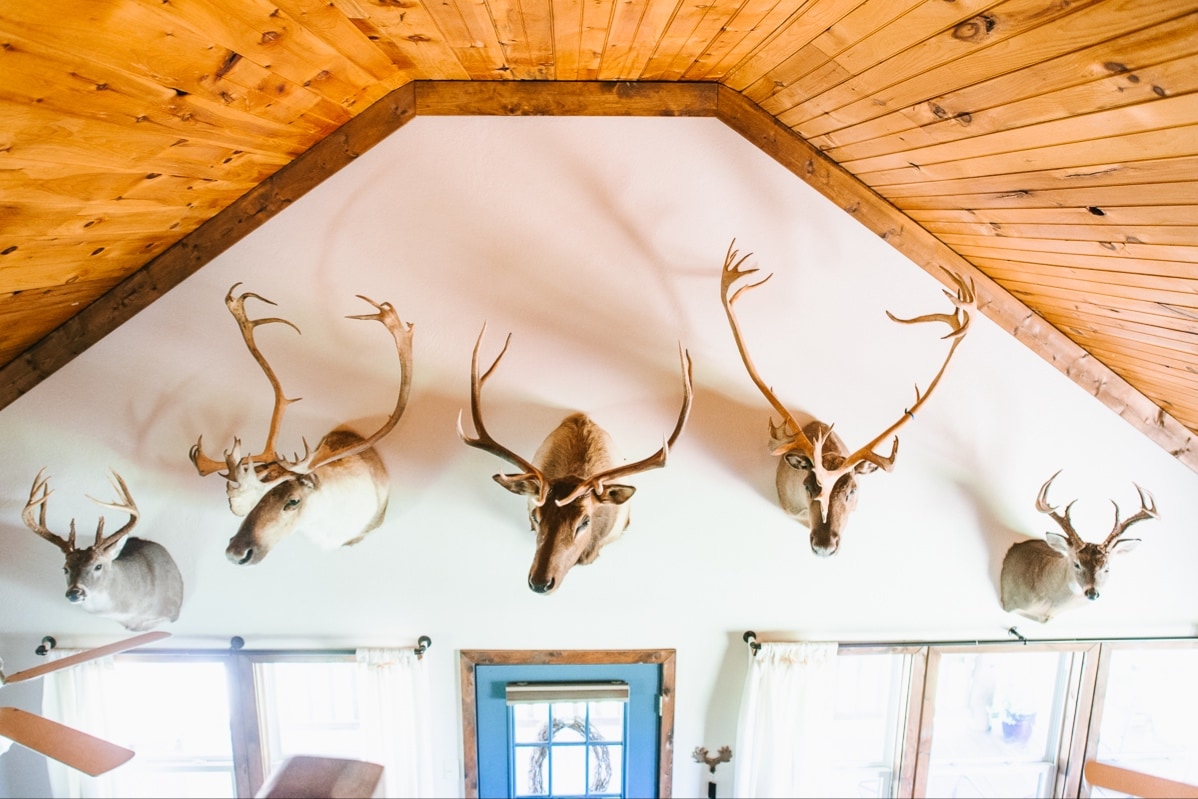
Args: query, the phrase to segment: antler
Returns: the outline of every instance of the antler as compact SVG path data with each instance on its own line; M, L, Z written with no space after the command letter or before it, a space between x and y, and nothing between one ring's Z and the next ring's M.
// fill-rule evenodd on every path
M117 500L113 502L105 502L87 497L103 507L126 512L131 516L124 526L108 537L103 537L104 519L103 515L99 519L94 549L100 551L112 546L131 531L138 521L140 513L125 483L119 474L113 470L111 480L119 495Z
M1066 505L1064 515L1058 514L1055 506L1050 506L1047 501L1047 493L1050 485L1061 470L1057 470L1042 486L1037 497L1035 506L1037 510L1048 515L1060 526L1071 546L1076 547L1084 546L1084 542L1073 528L1070 517L1070 510L1076 499ZM1116 508L1116 523L1117 521L1117 506Z
M275 402L266 441L262 452L257 455L248 455L238 462L266 465L280 460L275 448L275 442L286 407L301 398L286 399L279 379L253 340L256 326L272 323L285 324L300 333L299 328L289 321L281 318L248 319L245 309L245 299L254 298L272 305L277 304L253 292L247 292L235 297L233 293L241 283L237 282L231 287L226 295L225 303L238 324L247 347L272 385L275 397ZM227 479L233 479L234 467L229 461L230 451L226 451L225 461L218 461L208 457L202 452L202 435L189 452L190 459L203 477L226 467L229 471L221 475Z
M402 372L401 383L395 406L388 418L378 430L355 444L338 449L325 451L320 448L309 459L307 443L304 439L305 455L293 461L281 462L290 471L296 473L310 473L322 465L354 455L370 448L393 429L404 412L411 392L412 382L412 344L414 325L401 320L390 302L377 303L363 295L355 295L376 308L377 313L346 316L350 319L380 321L390 331L395 342Z
M457 429L459 435L466 444L497 456L522 469L524 474L538 482L540 489L536 502L537 506L543 505L547 498L548 484L541 471L530 462L496 441L485 428L481 411L481 390L483 385L493 372L506 352L511 338L510 332L502 349L492 364L480 378L478 371L478 358L479 350L486 328L484 323L474 347L471 364L471 408L473 424L478 436L473 438L467 436L463 429L461 412L459 412Z
M1154 498L1151 494L1137 484L1133 483L1139 495L1141 503L1141 509L1135 514L1120 522L1118 505L1112 500L1115 510L1115 517L1113 529L1104 542L1103 547L1109 547L1119 539L1125 530L1133 524L1151 518L1159 518Z
M75 550L75 521L71 519L69 538L65 539L49 530L46 526L46 507L48 498L51 492L48 487L48 477L43 477L45 467L37 473L32 485L29 498L22 512L22 518L27 527L32 531L56 546L65 554L69 554ZM34 516L35 509L39 509L38 518ZM41 496L37 496L40 490Z
M956 350L968 331L971 320L969 310L976 308L976 296L972 278L966 279L953 272L947 272L957 287L957 292L943 291L956 308L950 313L932 313L909 319L901 319L886 311L887 315L891 320L904 324L914 324L924 322L943 322L951 328L943 338L951 338L953 342L939 370L925 392L921 393L917 385L915 389L916 402L894 423L873 440L849 456L841 466L844 471L862 461L867 461L887 471L892 469L898 446L898 438L896 434L889 457L880 455L873 450L911 419L937 386Z
M689 353L680 347L680 358L682 365L684 392L683 403L674 430L656 453L639 461L612 468L590 476L581 483L567 496L556 501L557 506L565 506L591 490L598 495L603 493L605 483L626 477L633 474L665 466L669 449L674 444L681 432L689 415L693 397L692 376L692 365Z
M791 439L788 449L801 449L814 463L815 445L802 431L801 426L761 378L748 352L740 331L738 320L732 307L742 292L762 285L769 280L772 274L756 282L743 285L730 294L730 290L734 283L743 276L755 274L758 270L754 268L741 268L752 252L738 259L738 251L734 249L735 238L730 245L722 270L721 297L741 358L752 380L764 396L782 417L782 425L776 425L770 420L770 436L775 440L784 438Z

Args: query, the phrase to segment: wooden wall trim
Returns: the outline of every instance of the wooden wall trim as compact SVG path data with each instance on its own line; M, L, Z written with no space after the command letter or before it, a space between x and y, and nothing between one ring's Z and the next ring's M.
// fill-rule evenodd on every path
M1015 297L891 204L739 92L720 86L717 104L717 117L837 205L855 219L952 290L957 289L946 276L945 268L974 279L979 309L994 322L1192 470L1198 471L1198 443L1188 429Z
M645 81L420 81L415 83L416 111L418 115L580 116L646 116L708 117L716 115L717 85L712 83L659 82Z

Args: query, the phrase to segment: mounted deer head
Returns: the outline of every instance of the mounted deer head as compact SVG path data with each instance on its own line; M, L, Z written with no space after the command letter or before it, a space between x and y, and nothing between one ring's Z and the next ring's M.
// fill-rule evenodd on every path
M35 478L21 517L29 529L56 546L64 553L68 600L97 615L115 620L130 631L145 631L178 618L183 598L182 578L175 562L167 550L158 543L129 535L139 519L139 512L122 478L114 470L113 483L120 495L116 502L108 503L93 499L99 505L130 514L128 522L109 536L104 536L104 517L99 518L94 545L83 549L77 549L75 519L71 519L68 537L64 539L46 526L47 499L51 493L43 468Z
M482 386L495 369L510 343L510 334L495 361L480 378L478 370L478 355L485 328L484 324L472 353L471 404L473 424L479 436L472 438L465 435L459 413L458 432L464 443L502 458L521 470L520 474L494 474L495 481L514 494L527 495L530 524L536 535L536 550L527 583L534 592L546 594L558 589L572 566L594 562L602 548L622 535L629 522L628 504L636 487L614 482L637 473L665 466L669 448L675 443L687 420L692 400L691 365L689 355L680 349L684 387L683 404L673 432L656 453L635 463L619 465L609 434L583 413L570 414L545 439L530 462L499 443L486 430L482 416L480 398Z
M889 427L867 444L850 454L831 424L816 420L801 426L759 375L748 353L733 307L742 292L763 285L772 275L732 290L738 279L758 271L741 267L751 254L739 258L733 242L727 253L722 272L721 297L742 360L753 382L782 418L781 424L769 423L770 452L780 457L776 473L776 485L780 503L784 511L809 529L811 549L818 555L826 557L837 553L848 518L857 505L858 476L880 469L891 471L898 448L897 431L914 416L937 386L949 362L968 330L970 322L969 310L974 308L974 290L971 282L949 272L958 289L956 293L944 292L955 307L951 313L935 313L903 320L887 312L889 319L902 324L939 322L947 324L952 343L942 365L925 392L916 391L915 402ZM893 435L893 443L889 455L878 454L875 449Z
M224 454L223 462L207 457L202 450L202 438L191 448L190 458L201 476L223 471L231 511L246 518L228 544L225 555L239 566L258 563L284 538L298 531L306 534L323 549L354 545L383 522L389 495L388 475L374 445L394 428L406 407L412 384L412 324L401 322L390 302L377 303L361 295L356 295L377 309L377 313L347 316L351 319L380 321L392 334L400 361L401 381L395 406L386 422L366 438L343 426L327 434L312 452L304 438L304 455L286 459L274 449L286 406L298 400L286 398L279 380L254 341L254 330L259 324L282 323L300 332L296 326L282 318L249 319L244 308L247 297L273 304L270 300L249 292L234 296L237 283L229 291L224 301L239 325L245 343L274 389L275 403L265 445L261 453L242 456L239 438Z
M1045 624L1061 611L1083 598L1096 601L1109 574L1109 562L1113 554L1131 551L1141 540L1123 536L1129 526L1149 518L1159 518L1152 495L1133 482L1141 500L1141 510L1121 522L1118 505L1112 500L1115 510L1114 526L1102 544L1086 543L1074 530L1070 516L1073 500L1068 504L1062 516L1047 501L1047 491L1060 470L1042 485L1036 501L1036 508L1054 520L1064 533L1047 532L1046 539L1031 539L1011 545L1004 558L1000 575L1000 598L1003 609Z

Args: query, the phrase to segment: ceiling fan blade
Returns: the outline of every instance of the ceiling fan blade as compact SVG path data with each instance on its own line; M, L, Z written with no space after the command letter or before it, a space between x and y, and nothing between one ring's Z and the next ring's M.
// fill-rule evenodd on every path
M59 670L92 660L114 654L170 637L171 633L164 631L155 631L146 633L49 662L37 666L5 677L4 683L13 683L31 679Z
M13 707L0 707L0 734L20 744L92 776L98 776L130 760L135 755L133 751L34 714Z

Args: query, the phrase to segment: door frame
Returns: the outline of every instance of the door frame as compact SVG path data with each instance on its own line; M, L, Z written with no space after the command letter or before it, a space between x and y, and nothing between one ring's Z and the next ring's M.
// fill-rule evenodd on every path
M583 665L658 664L661 668L661 696L659 742L658 795L661 799L670 799L672 792L674 713L675 649L652 649L648 650L459 650L460 665L464 778L464 796L473 799L479 797L476 689L474 668L481 665Z

